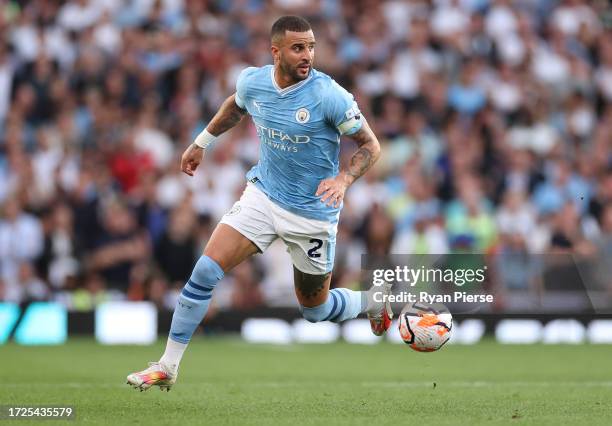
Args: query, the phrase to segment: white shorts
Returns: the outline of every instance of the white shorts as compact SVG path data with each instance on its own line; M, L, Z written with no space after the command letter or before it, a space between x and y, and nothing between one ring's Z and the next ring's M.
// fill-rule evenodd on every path
M332 270L334 257L337 228L337 222L333 223L303 217L288 211L279 206L272 201L254 184L248 183L239 201L235 203L229 212L224 215L220 222L229 225L250 240L263 252L279 237L284 241L291 256L293 264L297 269L305 273L316 275L326 274Z

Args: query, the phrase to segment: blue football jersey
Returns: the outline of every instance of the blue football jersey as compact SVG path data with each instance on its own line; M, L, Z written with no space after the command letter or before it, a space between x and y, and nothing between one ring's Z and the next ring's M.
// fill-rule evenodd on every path
M274 66L268 65L260 68L250 67L242 71L237 81L235 98L238 106L248 111L255 125L260 142L259 161L247 174L247 179L255 184L273 201L285 209L307 218L329 221L337 221L340 208L329 207L320 201L320 197L315 196L319 183L324 179L338 175L339 169L340 135L356 133L362 127L362 117L352 95L327 75L313 69L306 79L282 89L274 81Z

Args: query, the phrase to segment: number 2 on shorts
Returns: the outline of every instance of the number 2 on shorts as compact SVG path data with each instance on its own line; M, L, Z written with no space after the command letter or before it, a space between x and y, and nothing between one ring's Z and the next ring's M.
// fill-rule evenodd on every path
M317 251L322 247L323 243L324 242L320 239L311 238L309 242L314 245L307 253L309 257L313 258L317 258L321 257L321 253Z

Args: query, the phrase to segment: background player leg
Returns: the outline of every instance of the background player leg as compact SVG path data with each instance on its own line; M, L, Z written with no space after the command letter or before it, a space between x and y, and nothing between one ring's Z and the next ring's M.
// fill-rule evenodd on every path
M252 255L258 252L257 246L231 226L221 223L215 229L205 249L203 254L197 262L191 276L179 296L173 316L170 333L165 352L159 362L172 373L176 372L182 356L193 333L206 314L212 296L212 292L218 281L223 278L225 273Z

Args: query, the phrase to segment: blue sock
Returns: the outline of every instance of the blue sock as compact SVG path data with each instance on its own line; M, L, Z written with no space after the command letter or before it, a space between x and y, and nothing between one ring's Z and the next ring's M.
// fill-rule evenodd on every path
M223 278L224 273L220 266L213 260L207 256L201 256L197 262L190 278L184 287L177 301L171 324L170 334L170 338L175 341L184 344L188 343L195 330L206 314L212 296L212 292L218 281Z
M344 288L337 288L330 290L328 298L324 303L315 307L302 307L302 313L304 318L311 322L327 321L338 322L344 321L348 319L356 318L360 313L365 311L367 304L367 300L365 296L365 292L351 290Z

